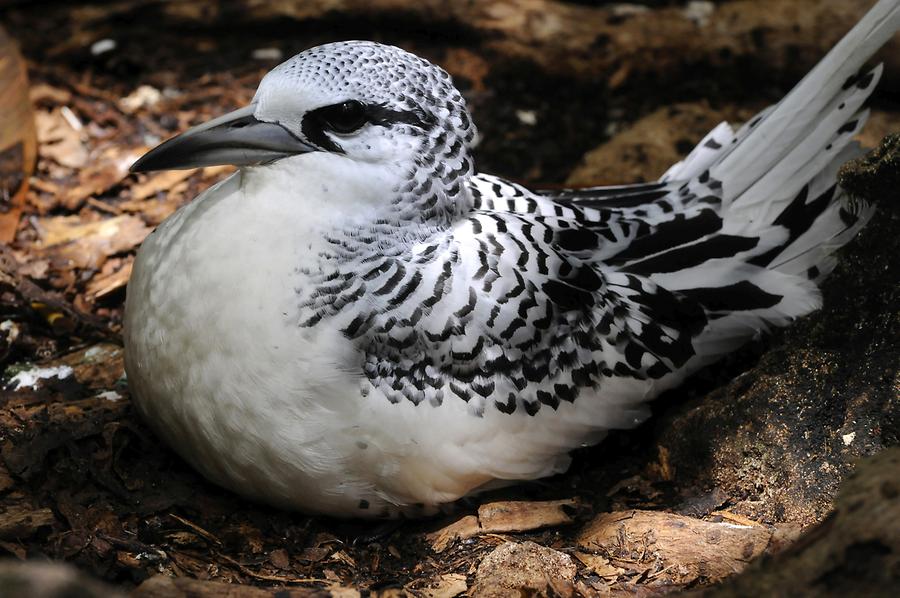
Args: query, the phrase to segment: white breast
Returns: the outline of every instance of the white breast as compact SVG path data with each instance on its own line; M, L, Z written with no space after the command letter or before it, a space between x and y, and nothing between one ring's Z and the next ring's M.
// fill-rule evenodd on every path
M327 318L314 327L300 327L298 296L324 242L322 233L335 219L375 215L344 213L335 195L382 192L370 183L363 191L351 181L326 176L329 170L318 163L309 177L288 176L287 165L237 173L177 212L146 240L137 257L128 290L125 323L126 368L134 402L156 431L206 477L243 495L284 507L343 516L377 516L398 506L437 505L457 499L494 479L534 479L564 470L568 463L567 450L603 435L596 425L609 405L589 398L532 416L487 410L483 417L473 417L462 400L449 399L439 406L404 401L394 405L362 378L362 354Z

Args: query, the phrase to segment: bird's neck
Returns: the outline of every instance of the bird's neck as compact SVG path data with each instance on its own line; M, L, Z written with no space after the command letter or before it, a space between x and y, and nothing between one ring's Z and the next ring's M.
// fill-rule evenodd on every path
M465 180L448 190L440 182L426 179L418 172L403 179L384 169L360 164L348 169L346 162L327 154L307 154L262 167L242 170L240 183L245 201L259 202L258 210L263 211L288 230L298 262L295 271L302 277L298 290L303 322L315 323L323 317L333 317L349 312L360 297L344 288L358 280L362 272L387 270L389 263L411 261L414 257L414 248L429 240L446 237L445 231L471 210L471 200Z
M339 228L366 228L376 223L401 227L410 235L419 225L425 229L448 228L472 210L472 200L467 182L472 173L471 159L464 157L451 163L428 159L417 162L413 168L399 164L367 163L324 152L311 152L242 171L241 185L252 197L276 197L296 205L299 223L320 229L323 233Z

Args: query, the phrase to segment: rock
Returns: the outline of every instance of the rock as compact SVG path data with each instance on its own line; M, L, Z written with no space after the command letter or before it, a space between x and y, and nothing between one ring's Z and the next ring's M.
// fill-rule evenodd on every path
M841 170L839 174L841 185L855 196L868 198L874 201L882 201L884 209L895 210L899 208L896 199L897 191L900 186L900 133L895 133L885 138L880 146L866 156L845 165ZM895 131L900 131L899 122ZM894 197L894 201L889 200Z
M900 583L900 448L894 447L862 462L843 484L837 498L835 511L798 539L794 545L774 557L761 559L738 577L722 586L706 590L702 595L711 598L728 598L742 596L896 596Z
M0 562L0 598L54 598L67 597L90 598L124 598L122 594L103 584L87 577L70 565L51 562L21 562L6 560Z
M662 483L684 499L675 509L683 514L704 515L727 503L731 511L765 523L809 526L828 514L838 485L859 458L900 442L900 402L896 390L900 322L897 256L900 251L896 194L898 171L896 137L891 137L879 151L844 168L841 180L859 196L869 195L879 206L879 213L853 242L840 252L838 267L822 286L824 308L763 339L769 350L760 358L761 342L702 372L684 388L673 391L655 402L655 436L645 450L653 454L643 474L651 483ZM670 118L665 107L639 121L593 153L571 176L568 183L598 183L609 177L614 183L653 179L683 154L673 147L680 135L694 144L713 125L731 116L726 111L704 116L703 104L681 105ZM873 124L880 131L897 126L897 113L881 113ZM709 393L710 377L717 384L736 376L732 382ZM759 362L748 371L745 363Z
M840 252L837 268L822 286L824 307L767 340L771 347L755 366L728 385L675 408L658 420L658 451L666 456L667 476L683 496L715 495L732 504L731 511L768 523L792 522L807 526L818 521L830 511L837 487L859 458L898 443L900 433L900 399L896 390L897 365L900 361L900 309L900 289L895 282L900 278L896 256L900 251L900 237L896 234L898 214L895 192L868 181L895 180L900 163L889 150L891 140L870 158L856 162L859 169L879 168L877 178L844 168L843 180L860 181L856 195L863 196L872 189L880 210L856 240Z
M567 597L573 595L576 566L571 557L558 551L530 542L517 543L507 542L497 548L482 560L477 571L475 582L471 595L480 598L517 598L524 595L554 595Z
M752 117L752 112L731 107L723 110L714 110L705 102L677 104L659 109L632 124L601 146L585 154L580 163L568 177L566 184L572 186L587 186L637 183L658 178L671 166L687 155L706 133L723 121L743 120Z

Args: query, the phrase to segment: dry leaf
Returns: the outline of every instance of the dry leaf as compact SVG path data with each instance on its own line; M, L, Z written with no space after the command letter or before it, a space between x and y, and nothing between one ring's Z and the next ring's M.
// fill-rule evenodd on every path
M74 129L69 121L63 116L62 109L57 108L51 111L36 111L35 118L38 141L39 156L53 160L59 164L71 168L81 168L88 162L88 151L82 142L80 133Z
M575 557L594 573L601 577L610 578L614 578L625 572L624 569L611 565L608 559L600 555L596 555L578 551L574 553Z
M38 219L37 227L41 237L40 249L43 255L62 260L68 267L99 269L108 256L131 250L138 246L152 230L139 218L129 215L123 215L84 224L78 216L63 216Z
M132 186L131 191L132 200L140 200L155 196L158 192L169 190L178 183L190 177L194 170L172 170L150 175L143 181Z
M428 598L453 598L466 592L468 588L467 583L467 578L464 574L450 573L441 576L427 584L425 587L416 588L414 595L419 595Z
M281 570L287 570L290 566L290 560L287 551L284 549L276 549L269 553L269 560L272 564L272 565Z
M143 148L122 153L118 148L112 147L103 152L99 157L79 172L79 185L65 190L61 195L61 202L68 210L76 210L86 198L93 196L100 195L121 182L128 174L128 170L132 163L139 158L143 152Z
M70 91L52 86L45 83L38 83L31 85L29 91L29 96L33 104L39 104L44 102L58 106L67 105L72 101L72 95Z
M132 92L118 101L119 106L125 113L132 114L142 108L152 107L162 99L163 95L158 89L148 85L141 85Z
M85 293L90 301L94 301L107 295L121 288L125 287L130 277L133 264L133 258L129 257L128 261L110 273L97 275L86 285Z

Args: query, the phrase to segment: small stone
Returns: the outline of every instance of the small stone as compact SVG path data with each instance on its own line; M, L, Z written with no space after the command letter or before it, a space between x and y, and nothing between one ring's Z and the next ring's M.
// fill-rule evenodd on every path
M509 542L500 546L483 559L478 567L472 595L481 598L495 598L518 597L528 595L553 595L567 597L574 595L574 580L576 572L576 566L571 557L558 551L541 546L533 542L514 543Z

